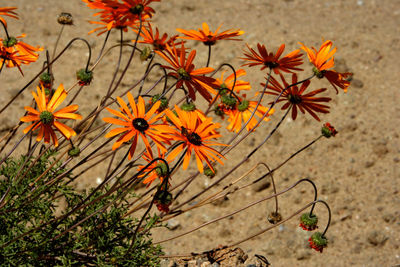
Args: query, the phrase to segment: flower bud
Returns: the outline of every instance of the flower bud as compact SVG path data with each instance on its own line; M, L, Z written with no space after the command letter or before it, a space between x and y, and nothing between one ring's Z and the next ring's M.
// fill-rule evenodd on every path
M321 129L321 133L324 137L329 138L332 136L334 137L337 133L338 133L334 127L329 124L331 123L325 123Z
M315 232L309 239L309 246L313 249L322 253L323 249L326 247L327 247L328 242L327 238L322 235L323 234L319 232Z
M161 112L167 108L168 108L169 101L168 100L165 96L161 97L160 97L161 95L159 94L155 94L157 95L152 96L151 101L153 103L157 103L155 102L159 101L161 102L159 107L158 112Z
M73 25L73 19L71 14L66 12L63 12L58 16L57 21L58 23L64 25Z
M312 231L319 227L317 225L318 221L318 217L314 214L307 213L303 213L300 218L300 224L299 226L304 230L308 231Z
M216 177L214 176L218 173L217 172L216 170L212 170L211 168L207 166L208 167L204 168L204 175L205 175L210 178Z
M83 86L88 85L89 85L93 78L93 72L89 70L83 69L81 69L76 72L76 76L79 82L79 85Z
M78 147L74 147L72 148L68 151L68 155L71 157L78 157L80 154L80 149Z
M282 219L282 217L280 213L278 212L271 212L268 217L268 219L267 217L268 221L272 224L275 224L281 221Z
M145 47L141 52L140 56L140 60L142 61L146 61L146 60L151 58L152 57L151 50L149 47Z
M196 109L196 107L194 103L193 102L187 103L189 102L186 102L181 105L181 109L188 112L193 111L197 110Z

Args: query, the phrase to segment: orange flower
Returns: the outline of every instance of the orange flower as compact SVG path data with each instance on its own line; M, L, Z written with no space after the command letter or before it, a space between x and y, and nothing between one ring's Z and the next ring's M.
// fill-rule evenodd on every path
M171 110L166 110L166 114L178 130L174 130L173 137L174 139L183 143L174 148L168 156L166 160L173 160L181 152L185 149L185 154L183 160L183 169L187 169L192 152L194 152L196 158L197 166L200 172L203 172L203 164L204 162L214 171L210 161L217 161L222 164L221 158L225 158L218 151L210 146L226 146L223 144L211 141L211 140L222 136L214 131L221 126L217 123L212 123L212 118L207 118L203 123L197 118L197 114L193 112L185 112L175 105L175 109L177 113L177 117Z
M302 83L300 89L296 86L292 86L288 88L289 85L280 73L280 76L284 86L280 86L282 85L272 77L270 79L269 85L266 87L272 90L270 91L266 91L266 94L274 95L278 96L281 92L287 88L277 102L287 101L282 107L282 111L290 107L292 108L292 119L295 120L297 116L297 107L304 115L306 111L317 120L320 121L319 117L317 116L315 112L325 113L329 113L329 106L324 105L319 102L329 102L332 98L322 97L314 97L314 96L327 90L326 88L322 88L317 90L312 91L306 94L303 94L309 85L310 83L310 79ZM297 74L292 74L292 84L297 83ZM266 84L261 84L264 86Z
M64 101L67 96L67 93L61 83L48 103L46 99L45 90L37 86L37 95L34 91L32 94L37 104L38 110L28 106L23 108L28 111L28 114L20 119L23 122L35 122L22 131L26 134L31 130L33 131L40 127L36 141L40 141L44 138L44 143L49 143L51 138L56 148L58 145L58 140L53 128L54 126L65 138L69 139L77 134L74 130L66 125L58 121L60 119L73 119L75 120L82 119L82 116L74 113L78 110L78 105L71 105L63 108L55 112L55 109Z
M229 89L229 91L232 91L233 86L235 78L235 76L233 73L226 78L224 80L224 73L226 72L222 72L221 77L220 79L217 78L214 83L218 90L224 90ZM237 79L240 77L246 75L246 71L242 69L240 69L235 72L236 74L236 79L234 88L236 92L237 93L238 93L242 90L250 90L251 88L250 84L251 83L240 80ZM216 95L216 97L220 97L222 95L227 92L220 92L222 93Z
M160 39L159 29L156 26L156 30L155 35L152 28L152 27L150 23L148 23L147 29L143 26L140 35L145 39L137 41L140 43L145 43L150 44L153 46L153 50L157 50L161 51L165 49L167 44L170 46L174 45L174 43L177 39L178 35L171 36L168 40L168 34L164 33ZM136 28L132 30L137 33L139 32ZM136 42L133 39L132 42Z
M143 174L138 177L140 178L146 176L148 176L143 180L143 184L147 184L148 188L154 180L158 178L160 179L160 184L162 184L163 180L168 177L169 173L167 171L167 167L164 161L158 160L160 161L155 161L150 165L147 167ZM148 152L144 152L142 158L148 163L152 162L154 159L153 155L149 154ZM147 164L143 165L140 165L137 170L138 172L145 168ZM164 158L164 153L160 153L159 149L158 152L158 157L160 158Z
M199 109L197 109L196 105L192 102L186 102L182 104L180 108L181 108L182 111L190 113L196 113L196 115L193 115L198 119L200 123L205 121L207 118L207 117L204 113L204 112Z
M2 42L5 47L9 48L11 52L18 52L19 55L24 56L25 56L30 59L28 63L24 63L24 64L28 64L37 60L39 56L36 52L43 51L43 48L39 46L35 47L32 46L26 43L19 40L17 39L26 37L26 34L22 34L21 36L13 37L9 37L8 39L4 39L0 38L0 42Z
M24 62L29 62L29 58L25 56L21 56L17 54L19 52L14 52L10 49L4 46L3 45L1 41L0 43L0 71L4 67L4 63L8 68L16 67L18 68L22 75L23 75L23 73L20 67L20 65Z
M300 42L298 43L303 46L301 48L306 52L311 63L315 66L313 70L315 74L318 78L326 77L338 94L338 86L346 92L350 84L346 79L352 75L352 73L340 73L333 70L327 70L334 67L334 55L336 51L336 47L332 49L332 43L329 39L323 43L318 51L313 47L310 49Z
M89 34L99 31L101 31L96 35L100 35L114 28L117 29L121 29L125 32L127 32L127 26L134 26L118 9L121 4L114 0L81 0L86 3L89 8L94 9L98 9L103 10L96 13L92 16L100 16L100 22L96 21L90 21L91 24L103 25L97 28L96 28L89 32Z
M242 120L244 124L245 123L249 123L245 126L248 132L256 126L258 121L255 116L257 116L261 118L267 113L269 108L261 105L261 104L257 106L257 101L249 101L244 98L240 100L242 101L233 109L228 109L223 111L229 116L228 121L231 123L227 127L228 130L233 132L234 131L239 132L242 126ZM266 121L270 121L269 116L274 113L274 109L271 109L268 114L263 120ZM254 115L249 122L248 121L256 108L257 107L257 109Z
M117 29L121 29L125 32L127 32L127 27L130 26L130 22L126 22L128 21L121 18L116 12L112 11L111 11L109 15L106 17L101 20L103 21L90 21L88 22L92 24L103 25L92 30L87 34L90 34L99 31L101 31L96 35L98 36L114 28Z
M124 126L111 130L105 137L109 138L124 133L114 144L112 148L114 150L121 146L124 143L129 141L133 138L132 144L130 148L128 158L131 159L136 149L138 138L140 135L145 145L148 153L152 155L151 147L148 138L152 140L163 153L167 151L164 145L164 143L169 145L169 138L165 133L170 133L174 130L166 124L154 124L161 119L164 113L162 112L153 117L160 105L160 101L156 102L146 114L145 103L142 97L138 97L138 103L136 104L132 95L129 91L127 95L132 111L131 111L126 103L119 97L116 98L120 106L120 111L115 110L108 108L106 108L109 112L121 119L110 118L108 117L102 119L106 122L122 126Z
M292 52L280 59L285 47L284 43L280 46L275 55L271 51L269 54L265 46L258 43L257 46L259 54L254 50L247 44L246 45L249 50L249 52L244 51L244 56L246 57L240 59L246 60L250 62L241 66L245 66L247 65L251 67L258 65L262 65L261 70L263 70L267 67L274 71L275 74L278 74L282 72L292 73L294 71L301 71L302 69L296 67L303 63L301 58L302 54L301 54L299 49Z
M221 24L214 33L210 31L208 25L204 22L202 25L203 29L198 29L198 31L194 30L186 30L177 28L176 30L181 33L182 33L187 36L179 37L183 39L202 41L205 45L213 45L219 40L235 40L239 41L243 39L238 39L232 38L243 34L245 32L238 29L234 30L230 29L222 32L218 34L219 28L220 30Z
M142 21L142 22L146 19L152 17L155 12L153 8L149 7L148 5L153 2L159 2L162 0L122 0L123 3L117 5L117 9L119 13L133 25L137 24L141 17Z
M196 98L195 92L198 91L206 100L210 102L212 97L211 98L210 92L216 95L216 91L213 88L215 79L208 77L204 76L204 74L207 74L213 71L214 69L210 67L201 68L195 70L195 65L194 67L193 61L196 55L196 50L192 50L186 59L186 54L183 42L180 49L177 49L175 45L171 48L167 43L165 51L154 51L159 55L173 67L163 65L164 68L173 70L175 71L168 74L178 79L176 86L176 88L180 88L184 83L188 89L190 98L195 100Z
M18 17L17 13L12 10L14 10L18 8L16 7L4 7L0 8L0 21L2 21L7 28L7 24L4 18L1 17L1 15L7 16L13 18L18 19Z

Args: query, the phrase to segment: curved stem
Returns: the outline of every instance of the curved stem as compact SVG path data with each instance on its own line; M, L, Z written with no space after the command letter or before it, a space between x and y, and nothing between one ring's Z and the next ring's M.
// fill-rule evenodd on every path
M291 190L297 186L299 184L304 181L309 179L301 179L291 186L278 193L268 196L256 201L249 204L233 212L226 215L221 216L208 222L204 223L185 232L175 236L171 238L165 239L161 241L154 242L153 244L158 244L166 242L175 239L193 232L217 221L230 217L240 212L258 204L265 201L275 197L283 194ZM306 207L301 209L299 212L300 212L315 203L317 201L314 201L306 206ZM276 226L286 221L290 218L294 216L294 215L287 219L282 221L278 224L273 225Z
M322 135L319 136L319 137L315 139L311 142L302 148L291 155L284 161L270 171L271 172L273 173L274 172L280 168L284 165L291 159L312 145L316 142L321 139ZM268 175L270 174L268 172L261 177L254 181L255 184L264 178Z
M7 37L7 43L8 43L10 39L7 28L1 19L0 22L2 25Z
M81 40L85 42L88 46L89 50L89 55L87 64L86 68L88 68L90 62L91 50L89 43L84 39L78 37L73 39L72 39L58 55L50 62L44 67L42 69L38 74L34 76L34 78L29 81L23 88L19 90L15 96L11 98L11 100L0 110L0 114L12 103L13 103L18 96L36 80L43 72L57 60L62 56L67 49L71 46L73 42L77 40Z
M330 225L331 221L331 210L328 204L323 200L317 200L313 202L319 202L324 204L328 211L328 221L325 229L322 234L322 237L324 237ZM315 204L316 203L314 203L313 208Z
M270 172L268 172L271 178L271 182L273 186L273 188L274 194L278 193L276 192L276 188L273 176L271 170L267 164L263 162L260 162L261 165L265 166L268 170ZM275 200L275 213L278 213L278 198L276 195Z

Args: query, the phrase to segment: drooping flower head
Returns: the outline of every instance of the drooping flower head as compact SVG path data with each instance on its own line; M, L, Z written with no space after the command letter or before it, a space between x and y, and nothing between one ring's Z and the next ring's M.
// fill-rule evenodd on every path
M194 100L196 99L195 91L198 91L207 101L211 101L211 97L210 93L216 94L216 92L213 88L215 79L203 75L206 74L211 73L214 69L210 67L195 69L193 62L196 55L196 50L192 50L186 59L186 53L185 48L183 42L178 50L174 44L171 48L167 43L165 51L154 51L159 55L172 66L162 66L173 71L167 74L175 77L178 81L175 88L179 88L185 85L188 89L190 98Z
M269 108L264 106L260 104L257 106L258 101L253 101L246 99L246 95L243 95L243 98L240 98L240 103L236 103L236 107L224 110L225 114L228 115L228 121L230 124L226 127L230 131L234 131L239 132L242 127L242 123L247 123L246 127L247 131L251 131L257 125L258 121L257 117L261 118L268 112L268 115L265 116L263 120L268 121L270 120L269 116L270 116L274 113L274 109L270 109L269 112L268 111ZM251 119L251 116L255 110L255 114Z
M323 234L319 232L315 232L309 239L309 246L313 249L322 253L324 248L326 248L328 244L328 241L326 237L322 235Z
M82 119L81 115L74 113L78 110L78 105L71 105L63 108L57 111L55 111L60 104L64 101L67 96L67 93L61 83L49 101L46 100L45 90L37 86L37 95L34 91L32 93L38 108L38 110L28 106L24 107L28 114L20 119L23 122L31 122L33 123L23 130L25 134L40 128L36 139L39 143L44 137L44 143L49 143L51 138L55 147L58 147L58 140L53 127L61 133L65 138L70 139L71 137L76 135L76 131L58 120L63 119L73 119L75 120Z
M104 121L113 124L118 125L123 127L116 128L107 133L105 137L109 138L117 135L122 134L114 144L112 148L114 150L118 148L123 144L132 140L132 143L129 151L128 160L133 157L139 137L142 139L149 154L152 155L151 146L149 142L149 139L155 143L160 150L164 153L166 152L165 144L169 144L169 138L166 134L172 131L171 127L163 123L158 123L164 114L163 112L156 114L156 110L159 108L160 102L158 101L146 112L145 108L145 103L142 97L138 97L138 104L129 91L127 95L131 109L128 106L122 98L116 97L120 107L120 111L114 110L110 108L106 108L110 113L118 117L118 119L109 117L103 118Z
M1 65L5 63L8 68L17 67L23 76L23 73L20 67L21 63L26 65L36 61L39 56L36 52L42 51L44 49L41 47L34 47L18 39L25 37L27 35L23 34L21 36L15 37L9 37L8 39L4 39L0 38L0 59Z
M278 74L282 72L291 73L294 71L301 71L302 69L297 67L302 64L302 55L299 49L292 52L281 58L280 58L285 48L284 44L281 45L275 54L271 52L268 52L265 46L258 43L257 46L259 54L247 44L246 45L250 52L244 51L244 56L243 60L250 61L241 66L247 66L251 67L253 66L262 65L261 70L268 68L274 71L275 74Z
M246 71L242 69L239 69L224 79L224 73L226 72L222 72L221 77L221 78L215 80L215 88L217 88L220 92L218 95L218 97L231 90L234 89L236 93L238 93L242 90L250 90L251 88L250 83L242 80L239 80L239 77L246 75ZM221 90L225 90L225 92L221 92ZM235 79L235 73L236 75L236 82Z
M300 222L299 226L304 230L308 231L312 231L318 228L318 218L315 214L311 214L307 212L308 213L303 213L300 218Z
M194 30L186 30L178 28L176 30L179 32L184 34L186 36L179 37L183 39L202 41L205 45L213 45L219 40L234 40L238 41L242 40L240 39L233 38L241 35L245 32L238 29L233 30L233 29L226 30L220 33L218 33L219 30L222 25L219 26L215 32L213 32L209 30L209 26L205 22L201 25L203 29L198 29L198 31Z
M18 19L18 15L17 14L14 10L18 8L16 7L0 7L0 22L1 20L7 28L7 25L6 20L2 17L1 16L7 16L16 19Z
M221 126L217 123L212 123L212 118L210 117L202 122L197 118L197 114L193 112L185 112L175 105L177 116L170 110L166 110L166 114L177 129L171 134L175 140L182 143L176 146L167 157L168 160L172 160L178 156L181 152L185 150L185 154L183 160L183 169L187 169L192 152L195 154L198 170L203 173L203 164L206 163L210 169L214 170L212 166L211 162L216 161L222 164L221 158L225 158L220 153L210 146L226 146L223 144L212 141L212 140L222 136L214 131Z
M153 162L145 169L143 174L138 177L140 178L146 176L146 177L142 182L147 185L148 188L152 183L152 182L158 178L160 179L160 184L162 184L164 179L168 177L169 175L167 166L165 162L160 160L151 162L155 159L151 154L146 151L145 153L144 151L142 158L148 163ZM143 165L138 166L138 172L144 169L147 165L147 164ZM164 153L161 153L159 149L158 152L158 158L164 158Z
M324 137L328 138L333 137L335 137L338 132L330 123L325 123L321 129L321 133Z
M321 93L327 90L326 88L319 89L306 93L305 92L310 83L310 79L302 83L301 84L300 88L296 85L289 87L289 85L286 81L282 74L280 75L283 85L283 86L275 79L272 76L269 83L267 87L269 90L265 92L268 94L278 96L283 91L284 91L281 96L276 102L287 102L282 106L282 110L288 109L289 107L292 108L292 118L294 121L297 117L297 107L304 115L306 111L313 117L317 120L320 121L319 117L317 116L316 112L325 113L329 113L329 106L321 104L319 103L324 102L329 102L332 98L324 97L315 97L316 95ZM292 84L297 83L297 74L292 74ZM265 83L260 85L265 86Z
M335 46L332 50L333 43L329 40L328 40L323 43L318 51L313 47L311 49L305 46L303 43L299 42L299 44L303 46L301 48L307 53L309 60L314 66L313 71L318 78L326 77L338 94L338 87L343 89L346 93L350 83L347 79L353 74L351 73L340 73L333 70L328 70L334 67L334 55L337 50Z

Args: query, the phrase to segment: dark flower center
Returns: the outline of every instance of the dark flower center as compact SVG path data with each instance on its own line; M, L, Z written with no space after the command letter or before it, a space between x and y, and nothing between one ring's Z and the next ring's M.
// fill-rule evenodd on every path
M209 45L210 46L215 44L216 43L216 39L213 37L215 36L209 35L207 36L207 40L203 42L205 45Z
M146 131L149 127L149 125L147 121L145 119L141 118L137 118L132 121L132 123L133 127L137 130L141 132L142 132Z
M299 104L303 101L302 100L301 96L297 95L294 95L290 94L289 97L289 101L293 104Z
M326 71L325 70L319 71L321 70L317 70L319 69L315 67L313 69L313 73L315 74L317 78L322 79L324 76Z
M154 40L153 45L153 49L156 50L160 51L165 50L166 46L162 42L158 40Z
M190 76L186 71L185 69L181 68L180 67L177 71L177 72L179 75L179 79L186 80L190 80Z
M54 117L52 113L48 111L44 111L42 112L41 112L39 116L40 120L43 124L47 125L52 123L54 119Z
M202 141L200 136L194 132L193 132L187 135L187 137L188 141L193 144L198 146L202 145Z
M139 15L143 12L144 8L145 7L141 4L139 4L135 6L130 8L129 10L132 14Z
M264 65L270 68L271 69L273 69L279 66L279 64L277 62L267 61L263 63L265 64Z

